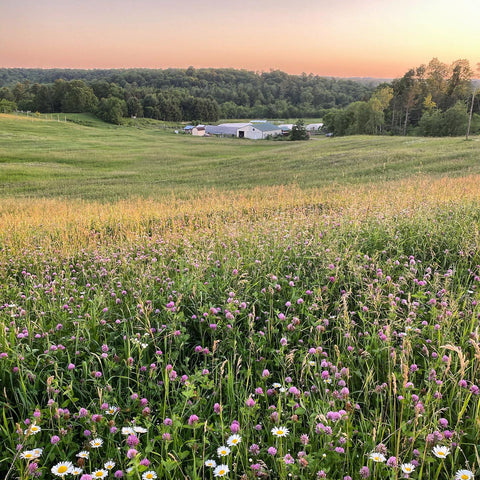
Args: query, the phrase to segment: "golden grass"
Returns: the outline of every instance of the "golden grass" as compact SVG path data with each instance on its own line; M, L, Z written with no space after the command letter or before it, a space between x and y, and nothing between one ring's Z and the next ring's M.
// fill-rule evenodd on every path
M36 199L0 199L0 243L5 248L31 248L36 246L72 251L122 240L131 241L140 236L155 234L165 235L192 234L200 228L210 229L213 234L222 231L227 224L239 225L258 220L274 222L279 213L292 216L292 220L301 221L308 216L341 214L354 222L360 222L372 216L386 217L397 214L412 215L420 213L426 208L452 204L480 204L480 175L472 175L467 177L433 179L426 177L372 185L303 190L297 187L259 187L249 190L230 192L207 191L187 199L171 198L159 200L136 199L105 203L77 200Z

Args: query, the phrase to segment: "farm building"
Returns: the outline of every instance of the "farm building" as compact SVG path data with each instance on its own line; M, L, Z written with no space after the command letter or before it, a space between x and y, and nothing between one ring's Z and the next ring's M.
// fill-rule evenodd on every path
M205 125L198 125L194 127L191 132L193 136L204 136L206 132L206 129Z
M248 124L243 127L239 128L237 135L239 138L258 139L265 139L270 136L277 136L282 134L282 130L277 126L267 122L259 122L251 124L253 123Z
M226 123L215 126L213 125L207 125L205 128L205 133L209 135L224 136L229 136L238 137L238 130L250 124L248 123Z
M195 126L190 125L186 125L188 126L185 126L183 130L184 130L184 134L185 133L191 134L194 127Z
M323 123L311 123L313 124L309 124L305 127L307 131L308 132L316 132L320 130L323 126Z

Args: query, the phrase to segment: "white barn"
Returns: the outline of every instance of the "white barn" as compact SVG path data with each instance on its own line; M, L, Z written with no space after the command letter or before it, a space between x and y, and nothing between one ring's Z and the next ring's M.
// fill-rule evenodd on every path
M267 122L257 123L251 123L244 126L238 129L237 136L240 138L245 138L257 140L258 139L265 139L270 136L277 136L282 134L281 128L277 126Z

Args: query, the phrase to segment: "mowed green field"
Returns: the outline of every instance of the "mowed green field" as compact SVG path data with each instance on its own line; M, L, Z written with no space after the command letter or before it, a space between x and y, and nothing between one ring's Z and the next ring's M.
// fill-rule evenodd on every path
M468 142L461 138L372 137L360 136L340 138L317 137L307 142L252 141L235 139L201 138L178 134L153 124L137 128L130 126L115 127L87 117L84 124L17 118L13 115L0 115L0 196L83 198L89 200L116 200L133 196L155 198L171 194L183 197L211 189L226 191L262 186L271 186L295 184L302 188L330 186L334 184L349 185L396 180L418 175L449 176L461 176L480 173L480 140L474 137Z

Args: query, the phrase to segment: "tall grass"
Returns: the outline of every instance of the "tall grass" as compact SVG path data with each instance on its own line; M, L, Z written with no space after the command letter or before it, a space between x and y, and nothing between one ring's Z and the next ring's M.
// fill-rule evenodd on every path
M451 479L459 470L478 471L479 365L479 201L478 176L459 179L420 179L359 187L304 190L294 186L229 192L211 190L189 199L172 197L158 201L142 199L107 203L55 200L3 200L0 204L0 339L1 471L9 478L55 478L61 461L68 462L69 478L109 477L183 479L226 478L402 478L412 466L411 478ZM443 459L435 455L440 446L448 452ZM74 477L72 467L84 469ZM44 449L37 459L34 448ZM223 467L208 467L209 460Z

